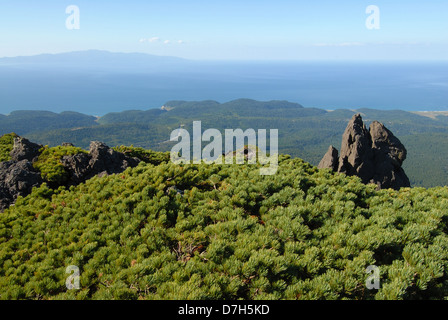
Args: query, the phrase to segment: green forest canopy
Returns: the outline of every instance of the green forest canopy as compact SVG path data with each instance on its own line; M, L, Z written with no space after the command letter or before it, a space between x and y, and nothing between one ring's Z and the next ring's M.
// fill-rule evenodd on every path
M448 117L438 113L414 113L397 110L360 109L356 110L341 109L330 111L314 108L305 108L299 104L285 101L273 101L263 102L246 99L240 99L224 103L213 101L171 101L166 103L163 109L136 110L106 114L98 119L94 117L72 112L55 113L40 111L16 111L7 116L0 115L0 134L14 132L42 145L57 146L65 142L71 142L76 146L86 149L92 140L101 141L111 146L128 145L159 151L169 151L171 146L168 141L171 131L183 125L189 130L193 121L202 121L203 128L215 128L221 131L228 128L279 129L279 152L306 160L314 165L318 164L330 145L340 148L341 137L348 122L354 113L361 113L367 126L373 120L380 121L400 139L409 151L403 166L413 186L425 187L444 186L448 184L448 167L446 163L448 156Z

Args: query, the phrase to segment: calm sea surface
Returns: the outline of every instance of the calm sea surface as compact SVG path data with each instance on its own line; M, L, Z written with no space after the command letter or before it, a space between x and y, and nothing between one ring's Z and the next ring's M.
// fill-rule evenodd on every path
M138 109L143 110L160 107L169 100L215 100L221 102L242 98L248 98L258 100L286 100L299 103L306 107L316 107L328 109L349 108L401 109L410 111L427 110L448 110L448 62L322 62L318 63L292 62L190 62L183 66L151 71L101 70L102 71L56 68L52 69L0 66L0 114L6 114L14 110L23 110L76 111L88 114L97 115L130 109Z

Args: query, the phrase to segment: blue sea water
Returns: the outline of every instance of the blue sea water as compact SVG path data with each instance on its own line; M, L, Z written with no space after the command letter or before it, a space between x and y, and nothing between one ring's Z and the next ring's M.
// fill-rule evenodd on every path
M315 107L327 109L348 108L400 109L410 111L432 110L437 111L448 110L448 62L191 62L171 67L142 71L117 69L103 70L67 68L36 68L5 66L0 66L0 114L6 114L15 110L47 110L56 112L73 111L94 115L103 115L107 113L133 109L144 110L161 107L165 102L172 100L214 100L221 102L244 98L266 101L271 100L286 100L299 103L306 107Z

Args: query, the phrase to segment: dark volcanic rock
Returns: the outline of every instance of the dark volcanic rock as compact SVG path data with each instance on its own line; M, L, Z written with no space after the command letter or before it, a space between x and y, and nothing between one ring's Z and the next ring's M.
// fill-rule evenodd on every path
M399 139L394 136L384 125L374 120L370 126L370 133L372 140L372 148L383 153L385 157L391 161L395 166L401 166L407 155L407 151L403 144L401 143Z
M406 158L407 152L403 144L382 124L376 121L372 122L368 131L363 123L361 115L356 114L350 121L343 135L339 159L336 160L337 152L331 146L319 165L319 168L328 168L351 176L354 175L359 176L364 183L372 183L377 184L379 189L386 188L390 188L397 189L410 186L409 180L401 166Z
M14 138L14 144L13 149L10 154L11 160L17 162L23 160L28 160L32 162L34 160L40 155L40 151L39 151L42 147L42 145L35 144L24 138L19 136Z
M43 182L40 173L34 169L31 162L27 160L22 160L18 162L13 161L1 162L0 165L0 212L2 212L13 203L14 203L18 196L25 196L31 193L33 187L39 187Z
M339 162L338 172L344 173L348 175L356 175L362 178L363 182L369 182L363 178L369 176L369 173L374 169L374 165L372 161L371 138L369 132L366 128L362 120L361 116L358 114L352 117L343 135L342 140Z
M374 121L370 126L370 132L372 139L372 147L375 165L375 172L371 182L377 183L382 188L392 188L397 189L400 187L409 187L410 185L409 179L402 168L403 161L406 159L407 151L403 144L385 127L381 123Z
M121 173L129 167L136 167L140 161L139 159L129 157L108 147L108 146L101 142L94 141L90 143L89 154L79 154L72 156L63 157L61 161L64 166L68 171L70 176L69 180L69 184L79 184L97 175L100 175Z
M64 142L62 144L63 147L74 147L74 145L72 143Z
M69 180L69 184L76 185L81 183L87 180L87 175L89 164L90 158L88 154L84 153L74 155L70 156L66 156L61 159L61 162L68 172L70 177Z
M89 164L90 168L95 174L99 174L104 172L108 174L121 173L129 167L133 167L137 166L140 160L136 158L132 158L127 156L122 153L117 152L107 146L103 143L99 142L91 142L90 147L89 154L91 157Z
M338 156L338 150L332 146L330 146L327 152L324 156L320 162L318 166L319 169L327 168L331 168L334 172L338 170L339 161Z
M39 157L41 146L33 143L22 137L17 137L14 141L14 147L11 153L12 161L0 162L0 212L2 212L16 201L18 196L26 196L31 193L33 187L38 187L44 182L41 177L41 173L33 167L33 162ZM120 173L129 167L136 167L141 160L129 157L122 153L117 152L100 142L92 142L90 146L89 154L84 153L63 157L61 162L69 173L69 180L67 185L75 185L82 183L96 175L100 175ZM72 144L65 143L64 146L72 146ZM58 187L59 185L53 185L50 187Z

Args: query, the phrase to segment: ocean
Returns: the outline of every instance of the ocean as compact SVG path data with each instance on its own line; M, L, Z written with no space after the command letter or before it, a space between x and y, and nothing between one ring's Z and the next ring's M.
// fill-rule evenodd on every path
M409 111L448 111L448 62L255 62L198 62L190 61L170 67L137 70L133 69L128 71L124 68L95 69L54 67L0 66L0 114L6 114L15 110L75 111L87 114L100 116L110 112L117 112L125 110L146 110L152 108L159 108L166 102L172 100L186 100L190 101L211 100L222 102L243 98L265 101L274 100L286 100L299 103L306 107L315 107L331 110L343 108L348 109L369 108L385 110L390 109L399 109Z

